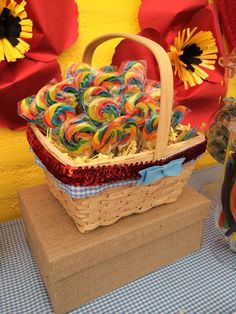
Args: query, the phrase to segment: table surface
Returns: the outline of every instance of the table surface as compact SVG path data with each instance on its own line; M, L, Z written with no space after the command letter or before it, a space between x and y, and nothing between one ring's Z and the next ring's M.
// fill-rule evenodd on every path
M71 312L69 314L90 313L135 313L186 314L233 314L236 310L236 254L229 251L228 244L224 242L214 225L214 216L213 211L211 217L206 221L204 241L201 250L151 273L125 286L86 304ZM0 314L7 314L46 314L53 313L52 307L34 258L27 243L23 219L18 219L0 225ZM204 193L213 199L213 208L215 199L214 189L210 189Z

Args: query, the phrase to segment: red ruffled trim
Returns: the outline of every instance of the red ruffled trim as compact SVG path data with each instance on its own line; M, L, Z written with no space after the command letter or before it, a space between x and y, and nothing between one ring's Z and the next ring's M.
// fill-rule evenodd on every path
M186 158L185 163L195 159L206 151L207 140L193 147L172 156L164 160L158 160L154 162L137 163L128 165L99 166L73 167L68 165L64 165L60 162L46 150L35 135L30 126L27 129L27 139L35 154L39 158L50 173L64 184L76 186L93 186L102 185L106 183L112 183L127 180L136 180L140 178L139 171L152 166L164 165L175 159Z

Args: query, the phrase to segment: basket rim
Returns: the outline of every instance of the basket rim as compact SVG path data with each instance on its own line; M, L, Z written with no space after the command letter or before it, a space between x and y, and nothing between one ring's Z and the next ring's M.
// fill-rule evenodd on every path
M103 185L101 184L131 179L138 179L140 176L139 171L154 166L162 166L173 160L185 157L184 163L194 161L205 152L207 141L206 139L202 142L178 152L165 159L160 159L153 161L146 162L142 160L138 162L132 159L133 163L129 164L124 163L119 165L117 164L105 166L103 165L91 166L87 165L80 167L75 167L63 164L49 151L43 146L34 133L31 128L27 128L27 135L28 141L33 151L50 173L52 173L57 179L66 184L78 186L84 186Z
M66 153L61 152L58 148L53 145L47 137L43 135L41 131L34 125L29 125L29 127L33 132L36 137L43 147L49 152L61 163L66 166L69 166L74 168L85 167L107 166L122 165L126 164L126 165L138 163L143 162L141 163L150 162L154 160L155 150L146 151L135 154L124 156L116 156L111 159L105 160L92 160L88 162L83 162L76 160L71 157ZM197 145L206 141L206 136L199 132L196 136L185 141L176 143L171 145L167 146L167 152L165 156L158 160L163 160L167 159L176 154L186 150Z

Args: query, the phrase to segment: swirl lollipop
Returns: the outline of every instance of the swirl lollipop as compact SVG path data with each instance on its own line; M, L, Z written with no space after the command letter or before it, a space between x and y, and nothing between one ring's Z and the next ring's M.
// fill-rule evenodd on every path
M107 73L116 72L117 71L117 67L115 66L109 65L111 66L104 66L98 69L99 72L103 72Z
M111 121L120 116L120 109L118 103L114 100L110 98L106 98L103 97L99 98L95 98L90 104L87 109L87 112L89 117L94 124L99 127L103 124Z
M95 150L99 152L108 153L110 153L112 149L113 149L118 146L118 143L119 137L122 131L121 125L119 121L114 120L110 123L99 128L96 132L93 139L93 145Z
M161 93L160 88L160 83L156 81L150 81L145 85L144 89L146 91L144 92L150 95L152 97L157 101L159 102Z
M119 146L123 147L128 145L131 141L135 139L137 135L137 125L134 119L127 115L125 116L120 116L112 122L120 124L121 128L121 133L119 133L119 141L118 139Z
M35 97L33 96L31 96L24 99L20 102L18 104L18 114L25 119L30 122L36 124L39 116L39 113L36 107Z
M63 145L69 150L71 151L75 151L78 155L86 155L90 156L93 151L93 147L92 143L93 137L96 131L96 128L87 120L85 119L75 118L73 119L68 121L63 124L60 130L60 140Z
M40 89L36 95L35 99L36 105L37 110L40 112L44 112L52 103L53 102L48 102L47 99L48 90L54 85L55 85L55 81L51 81Z
M66 104L62 103L56 103L49 107L48 108L44 113L43 118L45 125L50 128L57 129L55 128L60 128L63 123L67 120L69 120L75 117L76 115L75 109L72 107Z
M65 78L75 78L79 73L87 71L92 71L91 67L88 64L84 63L73 63L75 64L71 64L66 71L65 76Z
M67 79L56 84L49 88L46 97L47 101L49 104L53 104L59 102L67 103L69 105L76 107L79 99L79 92L74 83L73 79Z
M139 85L124 85L120 88L119 93L120 95L125 96L131 96L131 95L140 93L143 91L137 86Z
M127 98L135 94L137 94L141 93L141 89L137 86L139 85L122 85L118 92L118 97L117 95L116 99L121 108L123 108Z
M123 84L123 78L115 72L109 72L107 73L103 72L99 72L95 78L94 77L93 84L95 86L101 86L105 88L114 93L118 91Z
M126 72L135 72L140 74L142 78L146 76L146 69L145 65L141 62L137 61L127 61L122 63L119 69L119 72L123 73Z
M140 74L136 72L132 72L130 71L125 73L124 72L123 78L124 76L124 81L125 85L136 85L142 93L144 89L144 80Z
M173 112L171 122L171 127L176 128L177 125L183 120L185 116L191 112L192 111L188 108L182 105L178 105L180 106L176 106L173 110Z
M197 135L199 129L200 128L196 126L192 128L188 128L178 136L177 140L178 142L185 141Z
M153 143L156 139L156 136L158 127L159 119L159 114L157 113L154 114L152 114L152 116L148 119L145 122L145 124L142 131L142 135L145 141Z
M93 72L91 71L85 70L85 71L78 73L78 74L75 78L75 84L79 90L82 90L87 88L91 86L92 86L93 81L95 76Z
M153 98L148 95L143 93L139 93L125 99L124 107L124 111L126 115L129 115L133 117L138 125L138 126L142 126L144 124L146 119L150 118L151 114L157 112L159 109L156 102Z
M94 87L90 87L83 92L82 97L82 101L84 108L87 108L90 102L96 97L96 98L103 97L111 97L111 95L108 90L101 86L96 86Z

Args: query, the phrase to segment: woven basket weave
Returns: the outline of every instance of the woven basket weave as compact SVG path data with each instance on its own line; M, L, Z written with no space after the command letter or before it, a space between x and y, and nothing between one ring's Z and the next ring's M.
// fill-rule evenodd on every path
M79 231L83 233L94 229L98 227L112 224L121 218L136 213L142 213L161 204L175 202L182 191L193 169L193 163L184 164L182 173L178 176L172 177L165 177L156 183L147 186L143 185L134 185L111 188L99 195L77 199L73 199L61 189L48 171L45 171L47 182L53 195L57 198L75 222ZM156 146L154 150L140 153L123 157L116 157L112 159L103 161L98 161L94 160L86 164L86 167L108 166L119 165L132 165L138 163L153 162L166 159L176 155L181 152L185 152L199 144L205 142L205 135L199 134L195 137L180 143L173 144L168 146L168 142L171 119L173 98L173 77L171 65L168 57L164 49L156 43L146 38L136 35L118 33L101 36L90 43L85 50L82 61L86 63L91 64L93 54L97 46L107 40L119 37L127 38L142 44L152 52L158 63L160 72L161 84L160 118L158 128ZM66 154L59 151L35 126L30 126L38 141L43 145L44 149L48 152L62 164L74 168L85 167L85 164L80 164Z
M72 217L75 222L77 227L81 233L95 229L100 226L106 226L114 223L121 218L136 213L142 213L152 208L165 203L171 203L176 201L191 174L193 167L192 163L183 167L183 171L180 176L164 178L155 184L147 186L129 186L112 188L99 195L85 198L77 199L72 198L62 190L58 186L54 179L46 171L46 179L52 193L56 197L66 210L69 216Z

